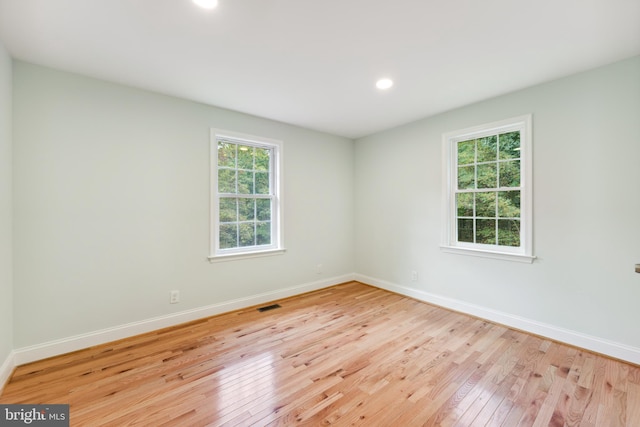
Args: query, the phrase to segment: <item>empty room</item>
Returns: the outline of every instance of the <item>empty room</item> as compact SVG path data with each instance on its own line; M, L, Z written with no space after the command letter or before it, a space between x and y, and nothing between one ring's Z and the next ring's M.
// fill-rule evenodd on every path
M145 426L605 426L640 427L640 0L449 1L173 0L0 0L0 425Z

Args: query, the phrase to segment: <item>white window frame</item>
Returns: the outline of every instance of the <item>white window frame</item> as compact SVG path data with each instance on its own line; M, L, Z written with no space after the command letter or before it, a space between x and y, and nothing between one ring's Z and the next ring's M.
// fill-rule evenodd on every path
M285 253L283 231L283 208L282 174L283 152L283 142L275 139L261 137L225 130L212 128L210 139L211 212L210 216L211 228L210 254L208 258L210 262L233 260L281 254ZM263 148L269 148L273 154L270 164L270 184L271 192L269 196L272 200L271 223L271 245L266 245L221 249L219 243L219 199L225 195L218 192L218 142L221 138L234 143Z
M528 114L512 118L454 131L443 134L442 138L443 158L443 210L442 215L443 221L441 250L444 252L530 263L534 261L532 238L533 234L532 177L532 115ZM457 143L463 141L519 130L520 131L520 162L521 172L519 189L521 193L520 208L521 231L520 236L520 247L513 247L463 242L457 242L456 202L455 197L457 186L458 173L457 156Z

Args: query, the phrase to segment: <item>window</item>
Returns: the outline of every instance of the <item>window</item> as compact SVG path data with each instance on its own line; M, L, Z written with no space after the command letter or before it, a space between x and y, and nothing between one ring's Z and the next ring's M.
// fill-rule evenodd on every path
M211 260L234 259L249 256L277 254L284 251L282 245L281 212L280 170L282 159L282 142L214 129L211 140L212 217Z
M444 184L443 225L443 251L526 262L532 262L532 223L531 114L520 117L444 134L443 139Z

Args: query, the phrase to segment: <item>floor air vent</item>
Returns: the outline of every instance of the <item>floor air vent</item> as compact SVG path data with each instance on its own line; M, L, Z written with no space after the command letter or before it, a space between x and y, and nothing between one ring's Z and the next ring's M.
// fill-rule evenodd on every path
M274 305L264 306L266 307L261 307L257 309L258 311L262 312L279 308L281 308L282 307L278 304L272 304Z

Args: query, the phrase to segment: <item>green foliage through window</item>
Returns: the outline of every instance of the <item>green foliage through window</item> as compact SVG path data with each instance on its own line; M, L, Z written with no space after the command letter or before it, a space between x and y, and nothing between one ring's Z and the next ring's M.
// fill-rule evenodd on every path
M273 156L271 148L250 145L223 139L218 139L217 144L217 176L219 240L219 249L226 249L270 245L272 241L272 213L273 209L272 172L271 160Z
M520 131L515 131L457 142L457 163L456 210L457 240L461 242L516 247L521 245L520 218L521 175L520 158Z

